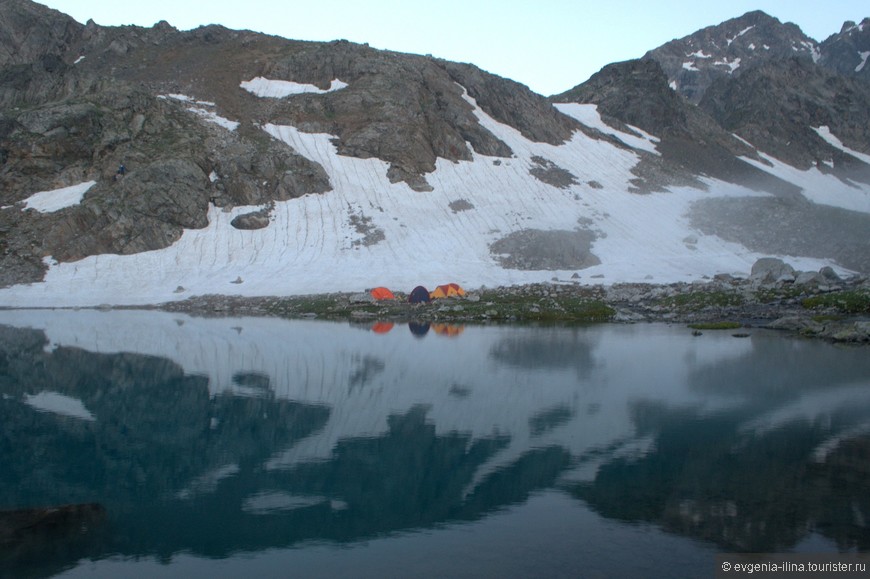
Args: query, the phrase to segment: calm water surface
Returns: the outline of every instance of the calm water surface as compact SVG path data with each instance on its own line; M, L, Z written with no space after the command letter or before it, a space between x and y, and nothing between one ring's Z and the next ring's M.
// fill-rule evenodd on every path
M579 328L467 327L414 324L355 324L244 318L205 319L155 312L0 311L0 575L14 577L710 577L717 552L870 551L870 349L841 347L755 330L747 337L709 331L696 337L682 325L605 325ZM63 507L48 519L44 507Z

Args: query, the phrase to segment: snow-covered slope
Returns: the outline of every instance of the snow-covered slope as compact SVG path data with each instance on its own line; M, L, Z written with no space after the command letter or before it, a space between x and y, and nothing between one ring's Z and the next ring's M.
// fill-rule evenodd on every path
M759 255L737 244L692 230L685 215L692 201L704 198L762 195L746 188L707 179L707 191L683 187L652 195L630 194L632 171L643 155L655 154L656 137L642 132L627 134L605 126L592 106L566 105L559 109L594 129L607 129L611 139L595 138L579 130L564 146L536 143L490 117L466 94L480 123L515 152L511 159L476 155L471 162L438 160L436 170L425 177L434 190L422 193L387 178L388 164L378 159L361 159L337 154L331 135L305 133L291 126L268 124L261 129L325 169L333 188L330 192L277 202L271 210L269 226L258 230L239 230L230 225L234 217L262 207L210 208L207 228L186 230L179 241L164 249L132 255L99 255L68 263L51 263L45 282L0 289L0 305L52 307L160 303L202 294L282 295L361 290L383 284L405 292L418 284L431 285L454 281L471 288L570 278L578 269L534 270L506 269L489 246L518 231L591 231L596 236L590 250L602 263L580 271L581 280L599 283L688 281L722 272L745 275ZM814 170L807 173L758 163L759 167L794 182L811 177L815 201L870 213L869 186L843 182ZM543 163L569 172L574 178L568 186L551 185L532 174ZM836 262L785 255L795 267L810 270ZM829 184L837 192L834 200L821 193ZM266 81L257 79L258 90L270 95Z

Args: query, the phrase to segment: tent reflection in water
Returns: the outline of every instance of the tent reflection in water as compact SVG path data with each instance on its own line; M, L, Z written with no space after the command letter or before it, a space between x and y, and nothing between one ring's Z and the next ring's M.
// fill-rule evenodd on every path
M444 336L451 337L455 337L460 335L465 329L464 325L458 325L441 323L432 324L432 330L437 334Z
M370 293L375 300L392 300L396 299L392 291L385 287L377 287L369 291Z
M428 303L430 300L430 293L425 287L421 286L416 286L409 295L408 300L411 303Z
M393 322L383 321L378 321L371 326L371 331L377 334L385 334L389 332L393 329L395 325Z
M417 338L422 338L429 332L430 328L430 323L426 322L419 322L413 321L408 324L410 332Z
M455 283L448 283L450 284L439 285L430 294L430 299L439 299L451 297L461 297L466 295L465 291L462 287Z

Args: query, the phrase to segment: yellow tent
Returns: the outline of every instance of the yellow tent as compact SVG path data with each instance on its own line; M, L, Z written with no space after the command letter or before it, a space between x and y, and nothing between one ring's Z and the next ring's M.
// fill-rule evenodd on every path
M455 283L449 283L451 284L439 285L430 294L430 298L434 299L465 296L466 292L462 287Z

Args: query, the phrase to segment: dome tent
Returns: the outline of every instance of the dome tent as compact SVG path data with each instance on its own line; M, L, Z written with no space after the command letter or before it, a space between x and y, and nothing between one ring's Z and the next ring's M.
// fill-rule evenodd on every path
M430 298L434 299L438 299L452 297L458 297L465 296L466 292L462 287L455 283L451 283L437 286L430 294Z
M409 295L408 300L411 303L428 303L430 300L430 296L429 292L425 287L421 286L416 286Z
M375 300L391 300L396 299L392 291L385 287L377 287L370 290L369 294L370 293Z

